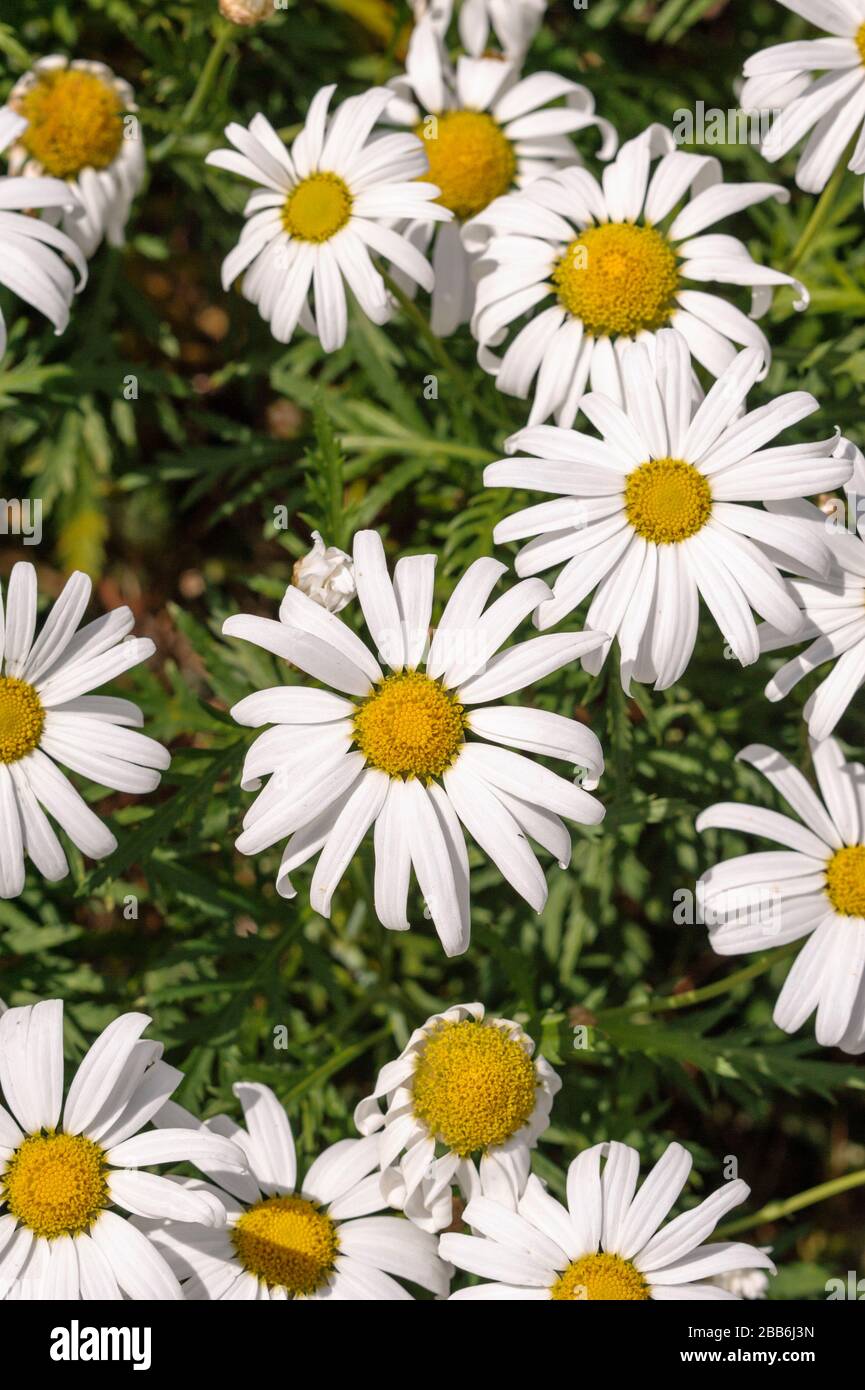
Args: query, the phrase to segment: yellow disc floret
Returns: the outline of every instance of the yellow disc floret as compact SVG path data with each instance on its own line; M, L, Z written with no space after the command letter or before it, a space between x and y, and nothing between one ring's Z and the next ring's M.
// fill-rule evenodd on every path
M835 852L826 868L826 888L828 896L836 912L845 916L865 917L865 844L840 848Z
M854 40L856 44L861 62L865 67L865 22L858 27Z
M494 119L487 113L468 110L447 111L435 117L429 117L417 132L423 140L429 163L429 173L423 177L441 190L438 202L451 210L459 220L466 220L478 214L497 197L506 193L512 186L516 170L516 156L513 146Z
M527 1125L536 1103L537 1080L533 1063L524 1046L498 1027L469 1020L441 1023L432 1033L419 1056L413 1079L413 1110L416 1117L424 1122L432 1135L453 1152L463 1156L501 1144Z
M18 108L29 124L20 139L30 155L40 163L47 174L60 178L75 177L83 168L105 169L116 159L123 137L122 104L115 89L99 76L76 69L53 69L39 73L34 83L22 96Z
M324 172L311 175L297 184L286 200L282 214L283 227L291 236L299 240L318 244L328 241L349 222L353 200L347 184L336 174Z
M80 1234L87 1231L102 1209L110 1205L104 1153L98 1145L84 1135L51 1134L29 1135L14 1152L0 1179L0 1192L10 1212L36 1236L51 1239L59 1236Z
M552 280L562 305L583 324L586 333L593 336L633 336L642 331L660 329L669 321L674 307L679 278L676 254L667 239L654 228L622 223L612 223L586 229L567 249L553 271Z
M271 1287L283 1287L288 1293L298 1296L310 1295L324 1284L332 1271L338 1250L338 1239L333 1221L312 1202L300 1197L291 1195L270 1197L247 1209L238 1219L231 1231L231 1238L238 1258L246 1270Z
M679 459L663 458L642 463L628 474L625 485L625 511L630 524L641 537L657 545L681 542L700 531L711 516L712 497L708 480L694 465Z
M355 743L370 764L394 778L418 777L426 781L443 774L454 762L464 741L466 718L462 705L438 682L415 669L387 676L359 708L354 720Z
M646 1301L650 1299L649 1287L644 1277L631 1262L611 1253L599 1253L585 1256L571 1263L551 1288L551 1299L558 1301Z
M0 762L7 763L16 762L31 752L38 746L44 723L45 713L37 692L30 684L15 677L0 677Z

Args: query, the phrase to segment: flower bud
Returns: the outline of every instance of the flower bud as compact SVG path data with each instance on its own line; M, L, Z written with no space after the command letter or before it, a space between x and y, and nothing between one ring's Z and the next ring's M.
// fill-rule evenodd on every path
M356 589L352 558L338 547L326 547L318 531L312 533L314 543L310 552L295 563L293 571L293 583L304 593L332 613L338 613L355 597Z

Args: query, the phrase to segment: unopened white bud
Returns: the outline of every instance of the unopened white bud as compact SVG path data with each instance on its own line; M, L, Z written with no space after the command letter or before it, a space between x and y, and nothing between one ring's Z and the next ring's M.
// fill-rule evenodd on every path
M293 571L293 583L304 593L332 613L338 613L355 597L356 591L353 562L350 556L337 547L326 547L319 532L313 532L313 546L309 553L295 563Z

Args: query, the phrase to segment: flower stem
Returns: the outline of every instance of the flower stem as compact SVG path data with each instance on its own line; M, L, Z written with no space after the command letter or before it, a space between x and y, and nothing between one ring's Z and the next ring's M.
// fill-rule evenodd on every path
M414 302L386 271L382 271L382 277L388 290L395 299L406 316L412 322L440 365L458 389L464 402L471 402L480 414L499 431L502 427L502 418L477 396L470 379L447 351L442 340L434 334L427 319Z
M865 1184L865 1168L806 1190L788 1199L770 1202L754 1213L723 1225L716 1230L715 1236L727 1236L769 1222L773 1222L843 1192Z
M845 151L823 191L813 208L805 227L784 268L786 273L791 274L804 257L819 234L823 229L830 215L838 192L843 181L848 160L852 152L852 144Z
M183 132L193 124L204 104L214 84L230 41L237 33L237 27L219 18L214 25L214 41L207 59L200 73L194 90L180 116L175 130L171 132L156 146L151 155L152 162L164 159L173 148Z
M602 1026L604 1019L639 1013L655 1013L678 1010L711 1000L762 974L778 961L792 954L799 946L800 942L793 942L765 954L747 966L710 985L634 1004L629 1004L608 1010L599 1011L598 1019Z

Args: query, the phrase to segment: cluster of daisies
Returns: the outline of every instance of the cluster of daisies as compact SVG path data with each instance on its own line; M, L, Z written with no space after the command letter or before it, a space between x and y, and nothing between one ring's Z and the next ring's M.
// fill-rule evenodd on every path
M805 706L818 791L775 750L754 744L739 755L767 778L793 815L731 802L706 809L697 828L747 831L782 847L716 864L700 883L713 948L728 955L804 941L776 1004L777 1026L793 1032L815 1014L818 1043L865 1052L865 768L847 761L832 732L865 678L865 534L832 527L808 498L843 487L854 501L865 485L862 454L838 433L790 446L779 437L819 409L813 396L796 390L749 410L748 395L769 369L770 344L757 324L782 286L806 309L805 288L714 226L787 190L773 183L725 184L716 158L683 152L658 124L622 145L584 87L550 72L521 73L545 0L419 0L404 71L390 83L334 103L335 87L320 89L289 149L263 114L229 128L207 163L252 185L240 239L221 267L226 291L236 284L283 343L302 328L332 352L346 341L350 300L377 325L389 320L402 294L428 293L432 331L443 337L469 324L479 363L503 392L531 401L527 422L485 472L484 485L546 498L500 518L495 543L519 543L509 584L504 562L481 557L459 579L433 624L435 555L401 556L390 572L379 534L358 532L351 557L316 536L274 618L238 613L224 627L310 678L251 693L231 711L238 724L259 730L241 772L251 801L236 848L249 856L280 849L276 891L294 898L294 871L314 859L309 902L323 917L363 840L374 841L374 912L385 929L408 930L412 877L448 956L469 948L472 906L467 836L535 913L548 895L539 849L567 868L571 825L597 826L603 755L596 734L577 720L510 698L572 662L597 675L615 647L621 680L667 689L687 673L704 605L718 629L718 654L752 664L764 653L807 641L767 685L773 701L822 664L833 667ZM6 1296L320 1298L406 1298L405 1281L446 1298L454 1266L484 1279L453 1298L658 1298L730 1296L711 1279L770 1264L749 1246L701 1243L747 1189L736 1181L659 1230L688 1176L690 1158L673 1144L638 1191L638 1154L616 1142L581 1153L568 1170L565 1207L529 1171L529 1151L547 1124L557 1079L518 1025L463 1006L427 1020L355 1116L362 1137L333 1145L299 1181L288 1119L266 1086L237 1086L247 1129L223 1117L202 1125L168 1099L180 1077L142 1037L143 1015L121 1017L93 1044L63 1102L61 1004L8 1010L0 1022L0 1200L0 1283ZM101 859L115 839L57 764L97 785L133 795L153 791L170 760L129 700L92 693L153 654L125 607L84 623L91 583L75 573L37 631L36 571L23 561L13 569L0 610L0 895L22 892L26 858L52 883L68 873L70 850ZM101 63L46 57L15 84L0 117L8 174L0 179L0 282L62 329L100 243L118 244L147 168L132 89ZM851 143L850 168L865 173L865 0L788 0L832 37L774 47L748 61L743 104L777 110L763 153L775 160L810 132L797 171L800 188L820 190ZM154 1176L146 1167L191 1160L203 1179ZM447 1233L458 1187L471 1235ZM597 179L579 149L587 132L606 167ZM557 628L588 600L585 631ZM750 286L750 317L729 295ZM538 635L510 640L530 616ZM466 51L452 61L453 24Z
M625 691L633 679L664 690L686 675L704 606L719 630L718 653L752 664L762 653L809 641L768 683L767 697L778 700L816 666L834 664L805 707L822 798L771 749L744 749L799 819L733 803L704 811L698 826L749 831L784 847L716 865L701 881L714 948L731 955L808 937L779 998L775 1021L793 1031L815 1012L818 1041L865 1050L865 820L858 764L846 764L831 734L865 677L865 542L805 499L844 486L854 499L865 483L862 454L838 434L790 446L780 436L819 409L813 396L796 390L749 411L748 394L769 369L769 343L755 321L785 284L807 305L804 288L713 229L718 220L788 191L770 183L724 184L717 159L683 152L659 124L621 146L584 88L553 73L520 71L545 6L538 0L420 0L402 75L333 107L334 87L319 90L289 150L263 115L226 128L231 147L208 155L210 165L253 183L241 239L222 267L284 342L301 326L334 350L347 336L348 294L378 324L395 310L394 288L430 291L432 328L441 335L469 322L482 364L503 391L532 399L528 420L484 473L485 486L546 498L508 514L505 493L495 543L516 544L515 580L494 597L507 565L482 557L461 576L433 627L434 555L401 556L390 574L379 534L359 532L351 557L315 538L274 618L239 613L225 623L225 634L260 646L312 680L252 693L231 711L239 724L262 730L247 753L241 784L255 793L236 846L245 855L281 849L276 891L293 898L295 870L314 859L309 901L322 916L365 837L374 840L374 911L385 928L407 930L413 876L447 955L466 951L471 933L468 837L536 913L547 900L546 875L534 845L566 868L571 857L570 823L589 828L601 822L602 747L585 724L511 697L572 662L597 675L614 647ZM21 893L27 857L49 882L69 872L65 843L93 859L111 853L115 839L57 765L109 789L137 794L155 790L170 755L140 731L141 713L130 701L91 693L153 653L149 639L130 639L131 614L123 608L82 626L91 585L74 574L36 637L36 574L23 562L11 573L0 630L0 894ZM100 241L119 242L146 165L132 89L101 63L46 57L14 85L0 119L9 172L0 182L0 279L62 327ZM749 61L746 102L785 108L766 143L770 158L814 124L802 167L829 175L840 125L852 131L865 101L859 31L844 6L823 2L819 16L836 37L771 49ZM600 181L584 166L577 144L592 131L606 166ZM752 287L752 316L701 285ZM339 614L356 600L370 641ZM558 630L587 601L586 630ZM539 635L508 643L530 615ZM453 24L466 51L451 61ZM830 70L809 86L804 68Z
M622 1300L727 1299L762 1296L774 1267L765 1252L740 1242L706 1241L723 1215L748 1197L749 1187L736 1177L664 1225L688 1180L692 1159L680 1144L671 1144L638 1188L640 1154L616 1140L581 1151L560 1180L561 1202L530 1169L531 1150L547 1126L559 1079L517 1021L486 1015L482 1004L456 1005L428 1019L379 1073L373 1094L359 1104L355 1118L360 1137L338 1140L300 1173L290 1120L272 1090L259 1082L234 1085L244 1124L221 1114L203 1123L170 1099L183 1074L162 1060L162 1045L141 1037L151 1020L140 1012L118 1016L95 1040L64 1088L63 1003L52 999L0 1013L0 1240L0 1300L412 1300L419 1292L439 1300ZM202 1176L150 1171L183 1162Z

